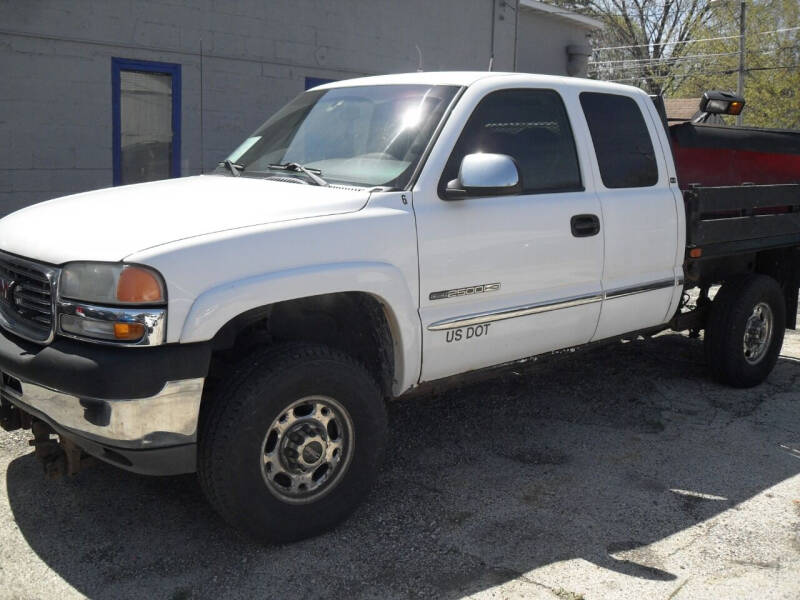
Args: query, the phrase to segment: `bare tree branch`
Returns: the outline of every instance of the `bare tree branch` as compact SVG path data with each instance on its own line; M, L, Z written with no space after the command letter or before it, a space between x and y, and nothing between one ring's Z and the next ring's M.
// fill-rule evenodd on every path
M597 36L603 46L609 48L595 58L595 75L609 79L639 79L651 93L658 93L665 89L675 86L679 80L676 71L680 69L681 76L694 67L680 58L692 53L691 45L686 43L698 29L706 24L710 13L708 0L553 0L559 5L591 15L601 20L606 27Z

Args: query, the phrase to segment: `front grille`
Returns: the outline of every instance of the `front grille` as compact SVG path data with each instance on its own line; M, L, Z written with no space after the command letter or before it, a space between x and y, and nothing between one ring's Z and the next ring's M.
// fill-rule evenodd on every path
M53 298L56 269L27 260L0 253L0 325L21 337L39 342L47 342L51 340L54 327Z

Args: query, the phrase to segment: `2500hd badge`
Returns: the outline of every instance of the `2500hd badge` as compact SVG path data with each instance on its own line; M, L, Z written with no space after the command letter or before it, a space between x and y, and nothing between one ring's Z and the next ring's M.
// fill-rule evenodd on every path
M455 289L432 292L429 295L430 301L478 294L500 290L500 282L495 283L491 283L475 285Z

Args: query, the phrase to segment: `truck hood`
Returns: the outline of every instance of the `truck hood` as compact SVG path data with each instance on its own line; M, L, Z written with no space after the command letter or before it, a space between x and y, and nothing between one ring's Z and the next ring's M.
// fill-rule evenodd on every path
M93 191L55 199L20 210L0 220L0 250L52 264L61 264L75 260L118 261L135 252L174 241L239 228L298 219L354 212L364 207L369 197L368 190L323 187L251 178L210 175L168 180Z

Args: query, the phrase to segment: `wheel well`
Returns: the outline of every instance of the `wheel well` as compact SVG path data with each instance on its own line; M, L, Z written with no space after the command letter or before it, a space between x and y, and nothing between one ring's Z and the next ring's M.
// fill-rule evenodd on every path
M800 285L800 248L789 247L761 251L756 253L728 256L706 261L702 264L697 262L691 263L689 274L701 290L707 290L709 286L749 273L757 273L767 275L776 280L781 286L786 304L786 328L796 329L798 298L798 289Z
M798 287L800 283L800 251L793 247L761 252L757 255L755 271L770 276L780 284L786 305L786 329L796 329L798 301Z
M372 373L385 396L391 396L395 365L392 333L383 303L371 295L360 291L320 295L280 302L253 309L231 320L215 335L209 378L217 379L225 375L232 363L243 358L255 348L286 342L307 342L323 344L341 350L356 359Z

